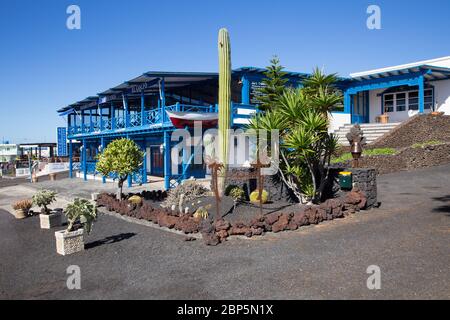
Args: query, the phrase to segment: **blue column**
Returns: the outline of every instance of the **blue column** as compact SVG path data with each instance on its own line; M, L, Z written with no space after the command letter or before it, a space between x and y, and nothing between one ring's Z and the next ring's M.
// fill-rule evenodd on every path
M250 81L246 78L248 77L243 76L241 80L242 81L241 98L241 103L244 104L250 104Z
M127 183L129 188L133 187L132 186L132 174L129 174L127 178ZM129 139L131 138L127 135L126 138Z
M69 178L73 178L73 158L72 160L73 152L73 146L71 138L69 141Z
M166 118L167 118L165 110L165 82L164 77L161 81L161 90L160 97L162 112L162 118L161 118L163 123L166 122Z
M92 112L94 110L90 109L89 112L89 131L92 132L93 132L93 120L92 122L93 117Z
M164 187L166 190L170 189L170 180L171 170L170 155L171 151L170 146L170 136L168 131L164 131Z
M125 124L125 128L128 128L129 126L129 116L128 103L128 99L126 95L124 93L123 96L123 102L124 112Z
M421 76L419 78L418 88L419 87L418 91L419 99L419 113L422 114L424 113L424 78L425 77Z
M114 130L115 128L115 109L114 104L111 100L111 112L110 116L111 120L111 130Z
M345 90L344 97L344 113L351 113L351 108L350 104L351 98L350 100L350 95L347 90L346 92Z
M144 153L143 161L142 176L142 183L147 183L147 155L148 157L146 150L147 150L146 145L146 140L145 137L141 145Z
M73 134L74 134L78 133L77 122L77 114L78 113L74 112L73 117L73 128L74 126Z
M145 95L143 91L141 93L141 126L144 126L146 124L145 117Z
M83 150L82 151L82 155L83 173L83 177L86 182L87 180L87 160L86 141L84 138L82 141Z
M99 107L99 125L100 131L103 131L104 127L103 120L103 109L100 105Z
M81 132L84 133L85 131L85 123L84 110L81 110Z
M105 144L105 140L104 137L101 137L101 142L102 152L103 152L106 146ZM106 183L106 176L103 176L102 179L102 183Z

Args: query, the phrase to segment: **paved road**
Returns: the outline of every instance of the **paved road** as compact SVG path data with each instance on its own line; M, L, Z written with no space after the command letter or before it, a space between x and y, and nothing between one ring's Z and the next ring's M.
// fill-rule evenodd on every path
M353 299L450 299L450 169L450 165L412 172L402 172L379 177L380 200L383 208L295 232L267 236L259 239L245 240L235 239L216 247L205 247L201 241L185 242L182 236L128 222L109 216L101 216L87 240L87 250L80 254L64 257L56 255L53 232L40 230L37 217L18 222L5 212L0 212L0 298L43 299L47 298L68 299L142 298L147 299ZM66 267L76 264L81 268L82 290L69 291L66 287ZM382 290L369 291L366 286L368 265L379 265L382 273Z

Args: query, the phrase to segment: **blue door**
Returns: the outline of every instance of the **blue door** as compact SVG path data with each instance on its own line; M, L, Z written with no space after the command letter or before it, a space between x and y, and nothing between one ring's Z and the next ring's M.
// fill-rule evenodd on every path
M369 122L369 94L368 90L363 92L359 92L356 94L352 96L351 101L352 119L352 123L358 123L360 124Z

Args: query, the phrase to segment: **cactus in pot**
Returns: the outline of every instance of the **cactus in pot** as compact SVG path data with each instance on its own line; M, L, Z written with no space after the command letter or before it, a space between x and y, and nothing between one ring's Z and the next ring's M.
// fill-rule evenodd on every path
M230 38L227 29L223 28L219 30L218 42L219 60L219 83L218 106L218 111L219 151L219 159L223 166L223 167L218 178L218 190L220 195L222 196L224 192L229 150L229 133L231 118L231 59Z

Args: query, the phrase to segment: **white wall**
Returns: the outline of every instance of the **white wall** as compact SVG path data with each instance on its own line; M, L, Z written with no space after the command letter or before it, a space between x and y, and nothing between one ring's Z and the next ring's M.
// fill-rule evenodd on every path
M440 81L435 81L430 83L435 86L435 107L436 111L445 112L446 115L450 115L450 80L444 80Z
M329 114L329 120L330 124L329 128L329 132L333 132L337 130L346 124L350 124L351 122L351 118L350 114L340 112L334 113L336 112L333 112Z

